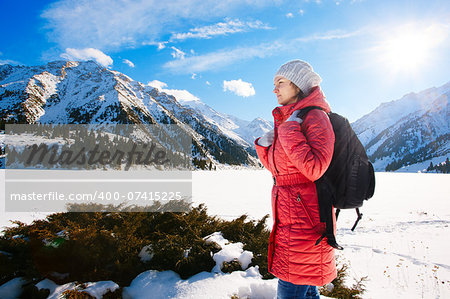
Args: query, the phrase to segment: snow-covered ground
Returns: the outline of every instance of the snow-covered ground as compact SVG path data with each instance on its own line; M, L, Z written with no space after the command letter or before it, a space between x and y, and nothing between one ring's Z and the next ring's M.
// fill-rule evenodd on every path
M350 230L356 218L356 214L351 210L342 211L338 223L337 241L345 248L342 252L337 252L339 258L349 264L351 276L355 278L368 276L367 290L363 298L450 298L450 242L448 238L450 231L450 174L393 173L376 173L376 188L374 197L365 203L361 210L364 215L354 233ZM268 171L224 171L215 173L198 172L194 174L194 193L196 202L205 202L210 213L229 219L245 213L255 218L259 218L270 212L270 192L272 180Z
M374 197L367 202L362 209L364 215L354 233L349 231L357 215L352 211L343 211L338 222L337 240L345 249L338 253L338 258L349 265L350 276L356 279L367 276L365 298L450 298L450 244L448 240L450 219L450 175L442 174L397 173L376 173L377 184ZM148 298L148 294L152 294L159 298L230 298L233 294L245 298L275 298L276 280L261 281L257 268L251 267L244 271L234 272L230 274L203 272L194 276L187 280L182 280L174 273L170 271L161 272L149 271L140 274L124 292L132 298ZM251 219L258 219L266 214L270 214L270 193L272 181L269 173L264 170L228 170L213 172L193 172L193 195L195 204L205 203L210 213L228 219L232 219L243 214L248 214ZM0 226L10 225L7 220L20 220L28 223L35 219L45 217L45 214L17 213L4 213L3 201L0 216ZM5 298L1 293L7 289L5 285L0 287L0 297ZM112 288L112 282L104 282L98 286L108 285ZM11 285L20 285L20 280L14 280ZM245 254L237 249L237 255Z

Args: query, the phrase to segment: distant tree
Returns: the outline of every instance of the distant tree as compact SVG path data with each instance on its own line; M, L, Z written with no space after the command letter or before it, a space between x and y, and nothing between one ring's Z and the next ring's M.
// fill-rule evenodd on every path
M17 152L16 152L14 147L13 146L12 150L9 150L6 156L6 164L7 166L11 166L16 160L17 156Z
M430 165L427 169L428 172L445 173L450 173L450 162L448 156L445 161L434 166L432 162L430 162Z
M445 162L443 162L443 172L445 173L449 173L450 166L450 162L448 157L447 157Z

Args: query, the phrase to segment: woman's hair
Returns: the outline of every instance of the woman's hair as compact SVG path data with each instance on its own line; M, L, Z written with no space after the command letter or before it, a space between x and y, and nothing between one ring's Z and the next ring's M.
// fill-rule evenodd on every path
M306 96L302 90L296 85L291 81L290 84L296 89L297 93L297 97L299 101L306 97Z

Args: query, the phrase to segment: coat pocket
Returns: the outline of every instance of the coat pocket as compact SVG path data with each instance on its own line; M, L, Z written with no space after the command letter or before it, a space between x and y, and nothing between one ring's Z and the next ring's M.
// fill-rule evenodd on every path
M315 232L319 234L323 233L323 226L320 222L314 221L313 217L311 212L307 206L303 201L300 194L298 192L296 200L299 204L301 208L306 216L308 222L312 229L314 229Z
M308 209L304 203L300 195L301 194L297 194L297 198L296 200L300 205L308 220L308 223L312 226L310 227L314 227L313 219L312 218L310 213Z

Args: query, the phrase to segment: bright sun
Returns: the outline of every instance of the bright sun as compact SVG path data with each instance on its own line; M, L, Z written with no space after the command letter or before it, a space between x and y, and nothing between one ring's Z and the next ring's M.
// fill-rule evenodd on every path
M425 28L416 26L409 24L393 30L388 33L383 39L384 39L377 48L381 62L389 67L392 72L414 72L419 70L428 60L432 58L432 50L445 39L445 30L443 30L438 26L432 25Z

